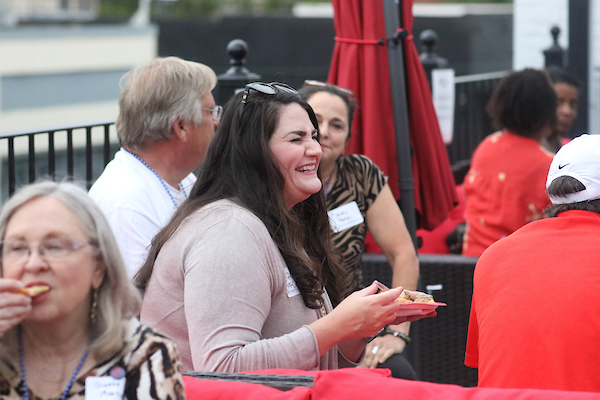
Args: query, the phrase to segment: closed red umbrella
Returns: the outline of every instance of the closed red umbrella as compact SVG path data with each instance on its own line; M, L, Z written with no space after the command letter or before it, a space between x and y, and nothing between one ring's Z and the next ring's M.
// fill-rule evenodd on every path
M427 80L412 38L412 0L402 2L402 17L406 39L397 43L386 39L386 19L384 13L384 1L386 12L392 7L397 7L394 0L332 0L334 11L334 23L336 34L336 41L329 74L328 82L353 90L359 106L352 129L352 135L346 153L362 153L372 159L390 178L389 184L397 199L402 194L410 193L414 182L414 208L419 216L419 227L432 230L444 220L457 201L453 178L446 150L442 140ZM390 61L397 61L394 57L404 58L404 70L394 67L392 80L390 76ZM410 136L409 141L399 133L407 117ZM397 154L402 155L400 162L412 154L411 163L404 163L399 173ZM412 231L410 210L403 209L408 228ZM406 82L406 94L401 86ZM390 31L389 14L387 31ZM403 31L394 28L392 32Z

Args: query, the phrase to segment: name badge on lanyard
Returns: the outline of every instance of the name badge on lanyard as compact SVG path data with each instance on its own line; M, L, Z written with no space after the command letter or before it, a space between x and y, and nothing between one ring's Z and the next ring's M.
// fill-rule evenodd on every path
M360 224L365 221L356 202L357 201L352 201L352 202L341 206L328 212L329 220L334 233L337 233Z
M85 381L85 400L122 400L124 394L126 381L124 368L118 367L113 367L110 372L111 376L99 377L87 377Z

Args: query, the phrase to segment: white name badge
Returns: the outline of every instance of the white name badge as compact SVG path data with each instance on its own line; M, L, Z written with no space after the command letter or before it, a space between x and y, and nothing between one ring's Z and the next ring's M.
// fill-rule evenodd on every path
M335 234L344 230L352 227L358 225L364 221L364 219L356 202L354 201L344 205L330 211L328 213L330 224Z
M287 283L287 293L288 297L292 297L300 294L300 292L289 270L286 265L285 270L286 277Z
M123 399L126 381L126 379L116 379L110 376L106 377L87 377L85 383L85 400L119 400Z

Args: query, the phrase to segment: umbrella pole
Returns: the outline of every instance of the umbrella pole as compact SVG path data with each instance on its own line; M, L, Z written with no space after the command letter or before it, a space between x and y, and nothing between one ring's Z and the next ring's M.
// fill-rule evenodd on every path
M406 81L402 39L387 41L393 113L396 142L397 162L399 171L400 207L404 217L407 228L416 247L416 217L414 201L414 182L412 172L412 162L408 118ZM401 0L383 0L386 30L386 37L390 38L395 37L398 30L401 26Z

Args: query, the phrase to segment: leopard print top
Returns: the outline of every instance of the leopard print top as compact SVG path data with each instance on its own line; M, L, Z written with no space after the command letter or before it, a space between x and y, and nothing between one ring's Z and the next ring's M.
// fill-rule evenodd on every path
M111 376L116 371L124 371L126 380L124 398L129 400L142 399L186 400L181 371L181 363L179 355L173 343L168 339L150 328L140 324L137 319L131 319L128 323L125 343L122 349L107 360L98 364L88 371L79 374L67 396L68 400L85 400L85 381L87 377ZM18 366L6 357L4 352L0 351L0 399L23 399L24 395ZM29 387L29 399L34 400L59 400L62 393L50 399L39 398Z
M334 184L326 196L327 206L328 211L355 201L364 219L362 223L336 233L333 236L334 245L343 256L346 270L352 277L352 282L349 290L353 291L363 287L361 263L361 258L365 248L365 240L368 227L366 219L366 213L387 182L387 177L374 162L364 155L354 154L338 158L338 170Z

